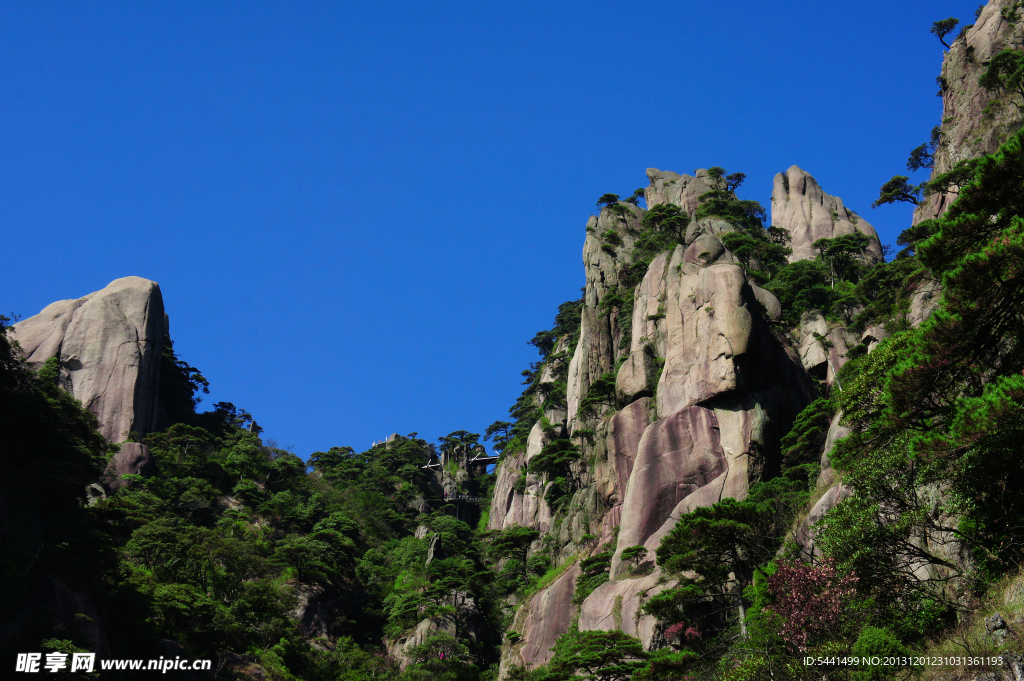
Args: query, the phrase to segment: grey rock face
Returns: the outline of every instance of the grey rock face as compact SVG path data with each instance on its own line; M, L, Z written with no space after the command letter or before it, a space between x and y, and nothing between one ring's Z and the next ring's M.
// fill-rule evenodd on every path
M714 218L703 218L700 220L694 220L688 225L684 240L687 245L691 244L702 235L717 235L737 231L737 229L732 223L722 220Z
M159 286L154 282L137 277L127 277L114 281L102 290L76 300L59 301L48 306L40 313L13 326L13 333L30 365L37 368L54 356L59 358L61 369L61 385L99 419L101 433L110 441L121 442L132 430L142 435L158 427L158 379L164 337L167 333L166 318Z
M644 648L650 650L656 632L657 622L654 617L642 613L641 608L646 601L676 584L675 580L664 581L659 572L639 578L610 581L598 587L583 603L580 612L579 627L581 631L593 630L604 631L620 630L628 635L639 638Z
M649 207L659 204L668 203L677 205L691 216L700 204L699 197L703 194L716 188L715 183L707 176L707 170L699 170L695 172L698 177L650 168L646 172L651 184L646 190L645 199Z
M857 337L842 326L830 325L819 312L811 310L802 316L800 326L797 330L799 337L799 352L802 365L809 374L819 380L825 380L830 388L836 382L836 373L846 364L848 351L858 344Z
M430 638L441 634L445 634L452 637L456 637L456 627L452 617L449 616L422 620L414 629L406 635L396 640L385 640L385 646L389 655L398 660L400 669L404 670L407 666L415 661L410 653L411 649L424 643Z
M638 351L631 353L619 370L616 380L616 395L621 403L628 404L639 398L652 395L655 385L656 364L654 355L650 348L646 347Z
M629 254L641 229L642 209L627 203L619 203L616 208L604 208L598 217L590 217L587 228L588 234L584 244L583 255L586 283L581 321L580 338L569 365L567 393L567 427L571 433L577 426L577 414L580 403L596 379L613 368L616 360L623 353L619 346L623 333L622 326L615 315L610 315L601 305L608 295L620 286L619 273Z
M441 537L440 533L435 533L429 543L427 556L425 564L428 565L435 560L444 560L445 554L441 542Z
M545 533L550 527L552 516L550 509L544 499L544 476L526 472L525 479L525 487L520 490L515 488L530 460L538 454L546 442L543 428L538 421L532 429L527 441L527 451L505 458L499 463L487 529L500 530L516 525L534 528Z
M644 396L621 410L611 419L608 425L603 456L596 457L594 474L595 484L605 504L614 511L622 503L624 494L638 451L639 443L649 423L651 399Z
M852 490L840 483L830 488L815 504L805 520L800 524L795 533L794 539L797 545L801 547L804 556L808 561L821 554L815 545L814 541L816 537L815 525L830 511L852 494Z
M1000 613L996 612L984 620L986 632L990 638L994 639L998 643L1002 643L1010 634L1010 627Z
M775 295L768 291L763 289L752 283L750 288L753 290L755 298L763 307L767 318L773 321L778 321L782 315L782 308L781 303Z
M943 101L941 142L935 153L932 177L948 171L958 162L995 151L1014 130L1020 115L1005 93L987 92L977 81L987 68L991 58L1004 49L1024 47L1024 21L1011 28L1002 15L1002 10L1009 8L1013 0L991 0L984 7L975 24L953 43L945 55L941 74ZM923 201L914 214L914 224L943 214L958 196L955 186L949 192L932 194ZM984 111L997 98L1004 103L991 115L983 115Z
M862 260L868 264L875 264L882 261L881 246L875 230L867 221L845 208L840 198L826 194L809 174L794 165L785 172L775 175L771 204L772 225L788 230L792 236L790 262L812 259L817 255L812 243L823 238L834 238L859 231L870 239Z
M832 420L826 438L821 459L821 478L832 469L830 458L831 453L838 441L850 435L852 431L849 427L841 424L842 413L838 413Z
M861 342L867 346L869 354L880 342L889 337L889 333L882 326L870 326L862 333Z
M941 284L933 279L925 279L917 284L917 289L912 296L908 316L908 320L912 326L919 326L932 315L937 308L941 300L942 292Z

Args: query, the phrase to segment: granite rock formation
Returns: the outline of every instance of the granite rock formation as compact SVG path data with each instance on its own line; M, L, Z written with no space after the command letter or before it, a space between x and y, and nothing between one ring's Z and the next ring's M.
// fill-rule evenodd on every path
M80 298L52 303L38 314L13 325L12 336L19 344L29 365L38 368L54 356L60 361L60 384L99 419L101 433L111 442L121 442L132 432L143 434L159 428L158 388L163 342L168 333L168 324L158 283L138 277L126 277L113 281L103 289Z
M790 245L793 251L789 258L790 262L815 258L817 253L812 243L824 238L831 239L858 231L870 239L861 260L867 264L876 264L882 261L881 245L875 230L868 222L845 207L841 199L825 193L811 175L794 165L784 173L775 175L771 203L772 225L788 231L792 238Z
M113 456L108 464L103 481L110 489L117 489L125 484L120 476L128 474L150 477L156 472L156 464L151 452L146 445L134 442L127 442L122 444L120 450Z
M1024 23L1019 20L1014 27L1009 24L1002 13L1013 5L1013 0L992 0L983 6L975 24L963 29L944 58L940 79L943 106L940 142L934 153L933 177L950 170L958 162L995 151L1014 129L1020 115L1005 93L994 93L986 90L978 84L979 77L985 72L992 57L1005 49L1024 49ZM955 186L948 191L929 195L918 207L914 215L914 224L943 214L957 197L957 191ZM997 107L983 114L994 101Z
M778 465L779 441L798 412L816 396L796 351L772 331L768 321L779 317L782 307L772 294L754 285L717 235L736 228L719 218L691 222L682 244L653 258L639 284L627 284L623 274L642 226L643 209L620 203L589 219L583 252L586 280L579 339L568 367L566 411L545 415L553 430L566 435L589 434L579 439L584 462L576 473L585 483L558 514L546 506L544 477L530 472L528 465L553 432L536 424L523 451L506 458L499 467L488 527L494 531L521 524L549 533L558 561L592 554L600 544L613 548L611 581L591 593L580 606L580 628L623 628L651 646L655 636L655 622L639 612L641 600L659 589L660 572L637 576L620 563L619 555L626 546L645 545L651 555L682 514L726 497L743 498L752 484ZM573 607L569 581L575 567L521 608L513 627L523 639L505 650L503 665L539 666L549 659L551 645L564 630ZM692 177L650 170L647 203L672 202L689 213L699 207L699 195L717 187L704 171ZM579 409L599 379L605 381L614 378L614 395L589 414ZM633 299L626 308L609 301Z

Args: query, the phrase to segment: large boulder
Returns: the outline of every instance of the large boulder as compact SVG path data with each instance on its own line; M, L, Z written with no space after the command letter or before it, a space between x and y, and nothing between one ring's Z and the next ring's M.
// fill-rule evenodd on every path
M882 261L881 245L873 226L843 206L842 199L826 194L811 175L794 165L784 173L779 173L775 176L771 203L772 225L788 230L792 238L790 262L816 258L817 252L812 243L823 238L831 239L858 231L868 237L869 241L862 259L865 264L876 264Z
M48 306L38 314L12 326L13 339L17 340L28 363L36 369L53 357L59 358L61 387L68 391L99 419L101 433L111 442L121 442L132 432L145 434L159 427L158 385L163 344L168 332L168 325L158 284L139 277L126 277L112 282L103 289L75 300L59 301Z
M412 649L427 642L432 636L445 635L455 638L457 631L454 618L449 616L421 620L414 629L398 639L390 640L385 639L385 647L389 655L398 661L400 669L404 670L409 665L415 662L411 653Z
M652 348L645 346L641 350L631 353L619 369L616 378L616 395L620 403L627 404L639 399L653 394L657 369L656 359Z
M156 464L151 452L146 445L134 442L127 442L122 444L119 451L110 459L103 478L103 482L112 489L116 489L126 484L120 477L126 474L140 475L144 477L151 477L156 471Z

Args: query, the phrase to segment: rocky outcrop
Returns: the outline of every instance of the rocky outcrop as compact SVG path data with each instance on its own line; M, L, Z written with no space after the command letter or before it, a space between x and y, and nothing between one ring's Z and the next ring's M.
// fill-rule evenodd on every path
M578 420L577 414L580 403L595 380L613 368L616 360L622 353L620 348L623 331L616 314L601 305L613 294L620 293L619 273L634 245L644 211L636 206L621 202L610 208L603 208L599 216L589 218L583 252L586 281L579 339L568 368L567 404L568 408L567 426L571 433L575 428Z
M502 460L498 466L488 522L488 530L501 530L514 526L532 527L541 532L546 532L550 527L552 517L550 509L544 499L544 476L527 472L527 462L539 453L546 441L546 437L541 422L536 422L529 435L526 452L519 452Z
M514 629L522 634L522 642L517 648L516 654L510 662L518 666L525 665L532 668L546 663L551 659L552 653L551 649L559 637L568 630L572 620L573 607L572 603L576 580L580 573L579 564L574 564L548 587L537 594L521 609L513 625Z
M586 431L577 439L587 465L577 472L585 487L576 492L559 518L553 518L543 503L543 480L522 471L545 441L544 429L535 425L525 449L501 462L488 526L493 530L519 524L550 531L557 561L571 554L588 555L596 541L614 545L610 581L590 594L579 610L581 629L620 628L653 645L656 622L639 614L642 602L666 585L659 572L637 577L620 562L624 547L643 544L651 555L683 514L726 497L744 499L751 485L779 466L779 442L795 415L817 395L795 352L788 351L767 322L781 316L781 306L773 294L750 284L742 268L717 235L736 229L729 222L712 218L691 222L684 244L655 257L638 285L622 292L622 273L641 227L642 209L611 207L589 221L583 256L587 276L580 336L568 368L566 431ZM549 649L568 625L572 612L569 572L522 607L512 628L525 634L508 663L542 664L550 657ZM690 213L699 206L699 195L716 187L704 172L693 178L649 170L648 204L674 203ZM613 376L618 412L609 400L603 411L581 416L578 407L596 380ZM617 316L622 303L604 303L632 296L632 316L627 322Z
M861 343L867 346L867 350L869 353L883 341L888 338L890 334L881 326L871 326L864 330L861 336Z
M995 151L1015 129L1019 113L1006 94L989 92L978 84L979 77L985 72L992 57L1005 49L1024 49L1024 24L1019 15L1015 27L1009 25L1001 12L1011 7L1013 0L991 0L982 9L974 25L964 28L944 58L940 79L943 106L940 142L934 153L934 165L932 177L950 170L958 162ZM932 194L923 201L914 213L914 224L943 214L957 197L957 191L954 186L949 192ZM983 114L995 100L998 106Z
M116 489L126 484L121 478L122 475L131 474L149 477L156 473L156 464L151 452L146 445L134 442L127 442L122 444L119 451L113 456L109 462L102 480L110 489Z
M699 197L706 192L719 188L719 184L708 176L707 170L699 169L695 171L695 176L683 175L669 171L663 171L649 167L646 172L650 185L645 191L645 200L649 208L658 204L673 204L679 206L689 215L693 214L700 204Z
M807 373L818 380L824 380L830 388L835 384L836 374L846 362L849 350L859 344L858 338L843 325L829 324L819 312L812 310L802 316L800 326L795 330L799 337L798 350L801 362Z
M680 502L697 491L714 485L713 501L718 501L728 472L728 465L721 441L719 425L713 410L698 406L691 406L653 424L644 431L625 491L618 544L623 547L642 544L662 526Z
M777 300L766 291L761 291L761 302L739 266L705 258L689 263L687 256L691 249L677 246L674 252L661 254L654 259L636 291L632 322L633 336L629 362L650 348L665 362L657 387L657 414L665 416L722 395L755 393L778 381L800 383L800 368L794 365L761 316L761 308L776 308Z
M444 634L451 637L456 637L456 627L453 618L449 617L423 619L413 630L406 635L394 640L385 640L385 647L389 655L399 662L400 669L404 670L407 666L415 661L410 653L411 649L424 643L432 637Z
M834 416L830 423L829 429L827 433L820 462L821 472L819 479L819 485L825 477L834 475L831 462L831 453L837 442L851 434L852 430L847 426L842 424L842 412Z
M75 300L59 301L48 306L39 314L13 325L12 332L30 366L37 368L53 357L59 358L61 385L99 419L101 433L110 441L121 442L133 431L142 435L159 427L158 389L161 355L168 324L159 287L155 282L137 277L126 277L112 282L102 290Z
M660 574L652 574L635 579L610 581L598 587L584 602L580 610L579 627L583 631L591 630L606 631L619 630L640 640L645 649L650 649L655 638L657 623L655 617L641 613L641 606L651 598L675 585L673 580L664 580Z
M852 494L852 490L841 483L838 483L828 489L813 506L807 517L797 527L793 538L796 544L801 550L802 557L808 562L812 562L822 554L814 543L817 533L815 526L829 512Z
M815 258L818 254L812 243L823 238L831 239L856 232L864 234L869 240L861 259L865 264L875 264L882 261L881 244L873 227L865 220L846 208L841 199L825 193L811 175L794 165L784 173L779 173L775 176L771 201L771 214L773 226L782 228L790 232L792 253L789 257L790 262Z
M915 290L911 297L907 319L912 326L917 327L927 320L938 307L941 300L942 290L941 284L932 278L925 278L917 283Z
M361 596L341 592L333 587L316 584L295 583L296 608L291 613L305 637L311 639L322 637L336 637L343 634L354 609L363 605Z

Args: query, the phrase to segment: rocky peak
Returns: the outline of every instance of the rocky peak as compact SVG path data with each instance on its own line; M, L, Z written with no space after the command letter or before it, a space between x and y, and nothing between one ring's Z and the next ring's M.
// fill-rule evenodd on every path
M830 239L859 231L870 239L863 257L865 264L876 264L882 260L881 246L875 230L868 222L845 207L841 199L825 193L811 175L794 164L784 173L779 173L775 176L771 201L772 224L788 231L792 235L790 262L812 259L818 255L812 243L823 238Z
M59 359L61 387L68 391L99 419L101 433L112 442L123 442L131 431L144 434L158 427L158 388L163 342L168 332L168 324L158 283L132 276L115 280L103 289L78 299L60 301L50 304L38 314L13 325L12 333L29 365L37 369L53 356Z
M1012 27L1006 20L1002 11L1012 9L1013 0L992 0L983 7L975 25L965 27L944 57L940 80L943 108L940 141L934 152L933 177L949 171L958 162L996 151L1013 130L1013 125L1020 118L1015 106L1007 103L1005 94L989 92L978 84L979 77L987 70L991 58L1005 49L1024 49L1024 21L1019 21ZM949 192L934 194L923 201L915 212L914 223L938 217L951 205L957 194L956 187ZM985 110L996 100L1003 100L1003 105L985 114Z
M709 175L707 169L698 169L693 176L650 168L645 172L651 184L645 191L645 199L648 207L664 203L677 205L691 216L700 204L699 197L707 192L722 188L719 181Z

